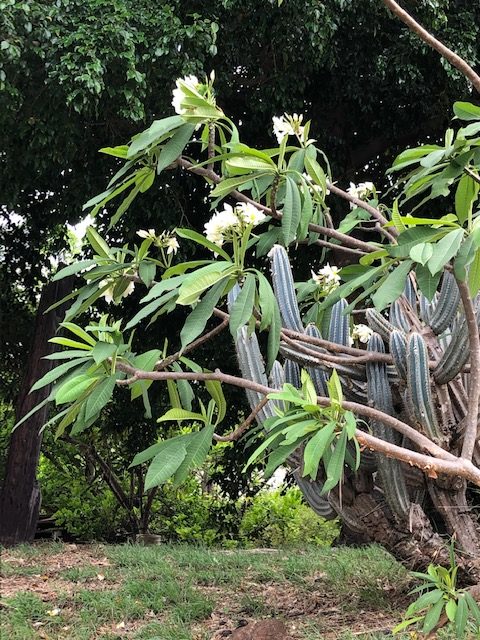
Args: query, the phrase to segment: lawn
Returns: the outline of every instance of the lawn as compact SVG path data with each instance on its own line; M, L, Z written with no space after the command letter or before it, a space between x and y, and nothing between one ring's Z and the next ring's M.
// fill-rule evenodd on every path
M292 640L353 639L374 640L390 636L389 631L399 620L408 602L409 577L405 569L379 547L358 549L338 548L295 550L220 550L189 546L79 545L52 543L21 547L2 551L2 584L0 606L0 621L3 638L10 640L50 639L93 640L218 640L228 637L232 630L251 621L273 617L284 620ZM455 636L444 633L438 637L451 639ZM402 640L413 637L409 634L397 637Z

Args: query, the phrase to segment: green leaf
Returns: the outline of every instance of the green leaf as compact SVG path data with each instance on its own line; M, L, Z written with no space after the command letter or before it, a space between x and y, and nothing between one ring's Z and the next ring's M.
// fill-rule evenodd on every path
M415 270L417 283L421 291L426 298L431 302L437 290L438 286L442 274L441 270L436 274L432 276L428 268L418 264Z
M455 256L461 245L464 235L463 229L458 229L449 233L436 243L433 256L429 260L427 265L432 275L436 274L439 271Z
M184 120L179 115L175 115L160 120L154 121L150 127L141 133L135 136L129 146L127 157L131 158L148 147L157 142L166 134L184 124Z
M139 310L135 315L127 324L125 328L126 330L130 329L138 324L142 320L147 317L151 315L177 295L177 292L174 290L167 292L162 296L154 300Z
M96 364L98 364L104 361L108 358L113 357L117 351L118 345L101 341L100 341L95 344L94 350L93 348L92 352L92 356Z
M105 258L114 259L109 247L105 241L92 226L88 226L86 232L87 238L91 246L95 253L101 257Z
M181 484L186 478L188 474L192 469L203 465L211 447L214 430L214 425L207 425L200 431L190 435L186 448L186 455L183 461L180 465L175 473L174 482L175 487Z
M249 322L252 315L254 304L256 288L256 280L253 274L247 273L245 277L245 280L242 288L231 308L229 325L232 336L236 339L237 333L239 329Z
M213 285L235 272L236 267L230 263L218 263L210 265L188 275L187 278L180 287L177 304L185 306L197 302L202 293Z
M76 274L81 271L90 267L98 263L93 259L91 260L85 260L76 262L63 268L59 271L53 276L52 281L57 281L66 277Z
M296 237L297 228L300 220L301 210L301 202L300 195L297 184L295 182L290 176L287 176L285 186L285 196L283 206L281 224L284 244L287 248L290 243L294 241Z
M166 291L170 291L177 288L184 282L187 277L187 274L184 274L165 279L155 284L149 292L141 301L143 303L148 302L163 295Z
M455 620L457 609L457 605L454 599L450 599L445 606L445 611L448 618L451 623Z
M480 120L480 107L468 102L459 102L454 102L453 109L456 117L460 119L465 121Z
M162 147L157 163L157 174L174 162L182 153L185 147L191 138L195 129L195 124L186 123L179 127L170 140Z
M258 171L265 172L275 172L276 168L274 163L269 158L269 161L253 156L246 157L238 156L230 157L226 162L226 166L230 175L244 175L245 173L258 172Z
M40 402L40 403L35 406L24 416L15 424L13 430L17 429L20 425L27 421L31 416L41 409L50 402L52 398L51 395L46 398Z
M326 470L327 479L322 489L322 494L326 493L336 486L341 480L343 474L346 448L347 442L347 434L344 429L339 436L333 452L328 463Z
M288 445L282 445L277 447L269 454L267 464L264 471L264 478L267 479L271 476L278 467L283 464L288 457L301 445L302 439L300 442L296 441Z
M412 247L410 251L410 257L413 261L418 263L424 266L433 255L433 245L430 243L421 243Z
M442 598L432 606L425 616L424 622L422 630L424 634L430 633L437 623L443 610L444 602Z
M96 377L92 377L87 374L82 374L67 381L59 387L55 394L55 402L57 406L66 403L75 401L95 383L100 378Z
M129 469L133 467L143 463L151 459L161 451L164 446L164 442L159 442L138 453L135 457L132 462L129 466Z
M304 463L302 477L309 476L313 479L316 479L319 463L325 451L332 441L336 425L335 422L332 421L318 431L308 442L304 451Z
M156 455L149 466L145 479L145 483L144 490L147 491L152 488L160 485L166 482L177 470L183 461L187 452L185 442L177 440L166 441L163 443L164 445Z
M140 277L147 287L151 286L155 278L156 272L156 265L152 262L142 261L139 266L139 275Z
M265 330L270 325L274 310L275 298L272 288L269 282L260 271L256 270L256 272L258 279L258 295L261 313L260 330L261 331Z
M269 175L266 173L255 173L239 177L229 178L223 180L217 184L210 194L213 197L223 198L227 195L232 191L237 189L241 186L257 178L263 177Z
M181 344L183 349L200 335L203 331L210 317L212 316L213 310L221 297L225 288L227 279L225 275L221 280L214 285L203 297L188 316L180 333Z
M72 340L68 338L60 337L56 337L49 339L49 342L63 346L71 347L74 349L78 349L88 351L92 351L92 346L87 344Z
M206 380L205 383L206 389L213 399L217 407L218 413L217 420L217 424L222 421L226 414L227 405L223 391L221 382L216 380Z
M201 414L192 412L181 408L173 408L168 410L164 415L157 419L158 424L159 423L167 421L179 421L192 420L197 421L204 422L204 418Z
M77 358L56 367L47 373L32 386L30 393L42 388L50 384L59 378L72 368L90 360L90 356L87 357Z
M477 249L474 259L470 266L469 271L468 277L469 289L472 298L475 297L480 290L480 249Z
M407 610L406 615L409 616L418 611L422 611L431 605L436 603L443 598L443 591L439 589L434 589L425 593L412 603L410 605Z
M106 147L99 149L99 152L119 158L126 159L129 148L128 145L120 145L122 146L110 147Z
M432 242L440 238L445 234L444 230L435 229L423 227L412 227L401 233L398 238L398 244L389 246L388 249L391 256L399 258L407 258L409 255L411 250L415 245L426 242Z
M455 195L455 207L456 213L461 224L462 224L471 219L474 201L475 202L478 196L480 185L468 175L463 175L458 183Z
M176 229L176 233L179 237L189 239L209 249L213 252L221 256L226 260L231 262L231 258L226 251L217 245L210 241L204 236L199 233L189 229L179 228L181 229Z
M85 420L87 421L99 413L111 399L116 383L116 377L113 375L97 384L86 400L85 407Z
M412 260L405 260L392 271L385 280L372 297L372 301L377 309L381 310L400 297L404 290L407 277L412 265Z

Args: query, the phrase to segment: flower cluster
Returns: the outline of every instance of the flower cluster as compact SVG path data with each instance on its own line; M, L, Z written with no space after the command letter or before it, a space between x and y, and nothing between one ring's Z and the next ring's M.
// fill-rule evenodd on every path
M241 233L248 226L255 226L263 222L266 218L265 214L250 203L237 203L234 209L231 205L225 204L223 211L217 211L208 222L204 225L206 238L218 246L222 246L225 241L233 233Z
M189 94L188 92L198 93L200 85L198 78L194 75L190 75L176 81L176 89L174 89L173 94L172 106L177 114L182 115L186 113L188 109L182 107L182 103Z
M139 230L137 233L138 236L145 239L150 238L156 247L162 249L166 249L167 255L172 254L176 254L179 248L179 244L173 232L169 232L165 231L158 235L156 233L154 229L150 229L146 230Z
M340 282L340 269L327 263L318 273L312 272L312 278L322 290L322 291L326 296L339 286Z
M351 335L351 340L353 344L354 341L358 341L364 344L366 344L372 335L373 331L370 327L364 324L356 324L353 328Z
M213 91L214 73L212 72L209 79L201 83L195 75L190 75L176 80L176 87L173 91L173 96L172 105L176 113L182 116L185 120L196 123L197 128L207 120L214 120L224 116L223 111L217 107Z
M350 185L347 191L349 194L361 200L367 199L370 195L376 193L375 185L371 182L367 181L368 182L363 182L356 185L350 181ZM356 207L355 203L350 203L350 206L352 209Z
M285 114L283 116L279 117L274 116L272 119L273 123L273 131L279 144L280 144L285 136L290 136L295 135L302 141L304 141L304 126L302 126L303 115L299 115L295 113L293 115Z

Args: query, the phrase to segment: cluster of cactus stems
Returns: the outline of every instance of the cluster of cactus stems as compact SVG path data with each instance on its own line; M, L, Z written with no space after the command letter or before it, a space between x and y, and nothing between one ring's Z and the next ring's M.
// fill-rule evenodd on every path
M373 331L364 354L373 356L357 363L350 346L350 316L345 311L348 303L343 298L331 307L328 334L322 336L318 327L312 324L304 327L297 302L291 268L286 250L277 244L270 252L272 281L280 310L283 328L318 339L321 347L298 338L281 342L280 351L284 361L274 363L268 380L256 335L242 328L237 337L236 346L242 377L279 389L285 381L300 388L300 368L307 369L319 396L326 396L326 381L334 368L340 377L345 398L377 409L390 416L395 416L452 453L460 453L463 423L467 412L469 374L466 365L469 358L468 332L457 283L453 275L446 270L439 290L430 303L417 289L414 278L409 277L403 294L384 314L371 307L365 311L366 321ZM320 515L327 518L340 516L349 530L364 535L372 519L364 519L350 494L369 494L399 530L412 530L412 516L422 523L424 536L435 537L433 530L427 532L429 522L423 511L429 499L441 513L447 513L444 533L454 533L454 522L460 518L459 512L469 510L465 498L465 483L441 478L428 478L416 469L394 458L364 450L357 475L345 472L343 485L327 495L320 495L323 482L321 467L316 480L302 478L302 452L300 447L289 459L290 466L307 500ZM381 421L372 420L361 427L386 442L414 450L412 443ZM259 422L274 414L272 399L257 417ZM248 398L252 409L262 400L261 394L249 391ZM475 301L477 323L480 328L480 300ZM480 463L478 442L474 454L474 464ZM478 548L476 540L471 540L470 549ZM475 524L469 535L478 536ZM464 547L469 547L468 541L459 540ZM459 510L447 514L449 508ZM389 354L390 358L374 357Z

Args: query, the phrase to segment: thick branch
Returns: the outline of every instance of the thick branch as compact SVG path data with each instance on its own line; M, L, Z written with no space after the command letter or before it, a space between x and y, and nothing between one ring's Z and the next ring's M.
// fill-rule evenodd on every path
M476 91L480 93L480 77L467 62L438 40L424 28L411 16L393 0L383 0L384 4L401 20L406 24L411 31L415 33L427 44L438 52L443 57L447 60L463 74L475 87Z
M461 458L471 461L477 438L477 427L480 398L480 338L474 306L472 301L467 283L457 279L457 283L459 289L464 310L468 333L469 340L470 360L470 369L468 389L468 407L467 414L465 418L465 430Z
M428 438L405 423L376 409L353 402L343 401L342 407L355 413L380 422L404 435L422 450L431 453L433 457L394 445L362 431L357 430L355 435L362 444L385 455L399 459L420 468L430 475L441 473L462 477L480 486L480 471L468 460L460 459L437 445ZM147 372L138 370L131 366L124 363L117 363L117 369L129 374L134 380L143 379L163 381L182 379L199 381L214 380L230 385L252 390L264 395L276 392L277 390L255 382L227 374L218 370L213 373L173 372ZM328 407L332 403L329 398L318 396L317 403L321 406Z

